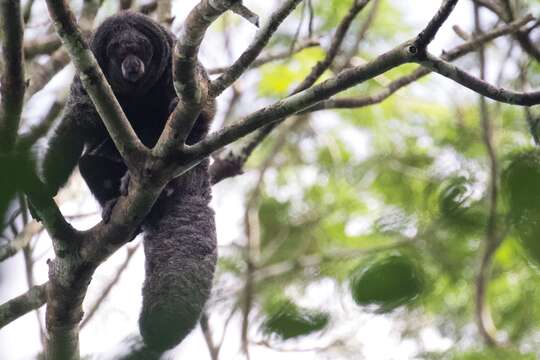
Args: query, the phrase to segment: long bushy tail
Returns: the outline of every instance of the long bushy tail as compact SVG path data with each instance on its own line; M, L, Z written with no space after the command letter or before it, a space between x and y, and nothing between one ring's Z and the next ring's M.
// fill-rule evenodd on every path
M209 207L211 192L208 171L208 159L168 185L144 224L144 246L146 261L146 276L143 288L143 304L139 322L140 330L146 344L151 348L162 351L172 348L183 340L196 325L205 304L210 294L217 257L214 211Z

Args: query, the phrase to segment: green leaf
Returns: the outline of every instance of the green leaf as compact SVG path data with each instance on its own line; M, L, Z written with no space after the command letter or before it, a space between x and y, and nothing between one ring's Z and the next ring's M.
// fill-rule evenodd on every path
M262 326L264 333L268 335L273 334L284 340L308 335L320 331L325 328L328 324L330 317L329 313L303 308L298 306L289 300L279 300L269 306L269 314L264 322Z
M351 279L351 290L354 301L361 306L375 305L378 312L387 312L405 304L410 303L419 297L424 289L424 276L421 270L411 258L403 255L397 254L384 257L366 265L361 265L352 272Z

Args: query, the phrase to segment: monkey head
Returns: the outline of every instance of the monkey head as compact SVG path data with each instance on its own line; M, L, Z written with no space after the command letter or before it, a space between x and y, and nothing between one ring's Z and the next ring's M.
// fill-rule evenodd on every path
M144 15L129 11L125 11L107 19L98 27L91 41L91 48L114 92L121 96L144 96L148 91L164 75L166 69L170 69L172 42L172 37L166 33L165 29Z
M153 54L153 48L151 42L142 34L135 30L130 31L125 31L112 39L106 47L106 52L107 60L105 71L111 83L119 85L120 89L125 88L129 89L143 79L146 71L151 65L151 61Z

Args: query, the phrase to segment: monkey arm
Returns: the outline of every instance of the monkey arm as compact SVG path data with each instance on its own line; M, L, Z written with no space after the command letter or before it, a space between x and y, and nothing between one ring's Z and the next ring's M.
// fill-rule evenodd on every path
M77 77L73 83L63 116L61 120L49 137L48 146L44 155L42 163L42 174L48 190L54 196L58 191L66 182L75 167L83 151L85 144L90 138L96 134L96 128L101 121L90 99L84 90L79 79Z
M68 109L66 114L59 125L54 131L48 142L48 147L43 160L43 176L48 190L54 196L58 191L60 187L64 185L75 167L82 153L84 146L84 139L82 135L71 120L71 115Z

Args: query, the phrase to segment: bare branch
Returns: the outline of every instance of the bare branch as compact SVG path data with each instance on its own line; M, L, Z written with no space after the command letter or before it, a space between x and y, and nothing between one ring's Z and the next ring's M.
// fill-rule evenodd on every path
M382 102L402 88L410 84L431 73L430 70L424 67L420 67L410 74L397 79L388 84L384 89L373 95L361 97L341 98L333 98L322 102L308 109L307 111L314 111L327 109L346 108L358 108L376 104ZM475 50L480 46L499 37L510 34L515 32L534 19L533 15L529 15L524 18L513 22L495 29L490 32L481 35L449 51L445 51L441 57L445 61L453 61Z
M345 36L349 29L353 21L356 17L364 8L368 4L370 0L354 0L352 5L345 17L341 21L334 35L329 49L326 54L324 59L318 62L311 70L304 80L293 90L293 94L306 89L315 83L319 78L331 65L338 53L345 38Z
M496 15L502 20L508 23L515 19L514 14L510 5L507 1L496 2L485 0L473 0L474 3L484 7L492 12ZM520 45L523 50L537 61L540 61L540 48L536 46L533 42L530 37L530 31L525 30L514 34L514 36Z
M28 60L40 55L46 54L50 54L58 49L61 45L61 41L59 37L55 34L50 34L50 35L30 41L24 43L24 51L25 59Z
M207 344L208 349L212 360L219 360L219 355L220 347L214 343L213 336L209 323L208 315L204 311L201 316L200 323L204 338Z
M367 16L367 19L362 24L360 28L355 35L353 43L349 50L345 52L345 56L340 60L338 65L333 70L336 72L342 71L344 69L351 66L351 61L356 54L358 50L360 44L366 35L376 17L379 10L381 1L379 0L373 0L372 3L371 8Z
M332 39L330 47L324 59L316 64L306 78L292 90L291 94L295 94L312 86L325 71L330 67L334 60L354 19L364 7L368 4L369 0L361 0L363 1L354 0L347 14L341 21ZM232 151L226 154L224 159L218 159L214 165L215 169L212 169L212 181L216 182L222 179L228 171L229 176L233 176L239 174L243 165L251 153L272 131L281 121L277 121L264 127L251 136L241 148L239 154L233 154Z
M8 153L13 147L15 143L23 105L25 86L23 46L23 38L24 28L19 0L5 0L0 3L0 31L3 35L1 46L4 59L4 66L3 73L0 80L0 140L0 152Z
M198 156L208 156L213 152L264 126L283 119L335 94L374 77L409 61L410 55L408 51L409 45L407 44L395 48L381 55L370 63L347 70L332 78L299 93L284 99L253 113L236 123L224 128L208 137L204 140L190 147L189 151Z
M49 109L49 110L43 119L37 124L33 126L26 132L20 135L17 141L16 145L17 149L29 149L33 145L40 139L45 136L52 125L55 119L57 118L64 107L66 98L55 100Z
M133 256L141 244L139 242L136 246L132 247L127 247L125 260L120 266L116 272L113 278L101 292L100 296L93 305L89 307L89 309L86 314L86 316L81 323L80 326L81 329L90 321L97 311L103 302L108 296L113 288L119 281L121 276L127 268Z
M202 86L204 82L198 62L198 55L201 43L208 28L217 18L240 0L222 0L218 1L202 1L192 9L186 20L182 31L176 43L173 60L173 69L174 85L179 98L178 104L169 119L153 151L158 156L164 157L173 154L178 142L183 145L200 113L201 108L207 97L207 88Z
M52 78L55 75L67 65L70 61L69 55L65 49L61 48L52 53L48 60L45 64L33 63L32 76L29 83L30 83L25 95L27 99L43 88ZM99 7L94 3L96 0L83 1L83 10L81 16L80 26L84 36L89 35L96 15ZM61 39L55 34L50 37L54 37L59 41Z
M279 60L283 60L291 57L292 54L297 53L309 48L320 46L319 42L315 40L310 40L295 46L292 52L288 49L283 51L272 54L263 55L252 63L249 67L249 69L253 69L274 61ZM219 67L213 68L208 70L208 73L212 75L216 74L220 74L226 71L231 67L227 66L225 67Z
M234 12L236 14L242 17L257 27L259 27L259 16L253 12L245 6L240 2L239 2L231 6L230 10Z
M493 134L493 127L486 100L483 96L479 96L479 105L483 136L483 141L487 152L489 163L489 213L484 244L485 248L482 256L481 265L477 277L475 287L476 292L475 313L479 331L488 346L497 346L498 344L496 337L497 330L494 324L486 297L486 292L489 280L493 258L498 247L501 239L498 233L497 219L498 195L499 190L498 187L499 169ZM486 69L485 49L482 45L479 50L480 79L485 81ZM482 33L482 28L478 5L474 4L475 33Z
M520 92L496 87L470 74L454 65L447 62L428 53L424 60L418 60L417 62L433 71L438 73L484 96L496 101L504 103L525 106L540 105L540 91L524 92Z
M431 20L428 24L420 33L417 37L415 41L415 45L420 52L424 52L428 46L435 37L437 33L444 23L448 18L454 9L456 5L459 0L444 0L444 2L436 14Z
M69 54L62 48L56 51L51 55L46 63L42 64L34 62L32 74L29 82L29 86L26 95L27 99L39 91L60 71L70 62Z
M0 329L22 316L33 310L40 308L46 301L46 293L47 283L42 285L32 287L28 292L0 305Z
M144 14L148 15L157 10L157 1L152 1L144 5L139 6L138 11Z
M244 73L255 60L267 44L270 39L280 25L296 7L302 0L286 0L270 17L258 32L254 40L245 51L233 64L230 68L217 79L211 82L208 94L212 97L217 97Z
M22 249L27 246L34 235L41 231L42 227L38 222L32 222L27 224L19 234L14 239L4 246L0 247L0 262L1 262L14 255L18 253Z
M157 4L157 10L156 8L157 18L158 22L167 27L168 27L171 22L172 19L171 14L171 10L172 4L171 0L161 0L156 2Z
M34 0L28 0L25 5L23 9L23 17L24 23L28 23L28 22L30 19L32 9L34 2Z

